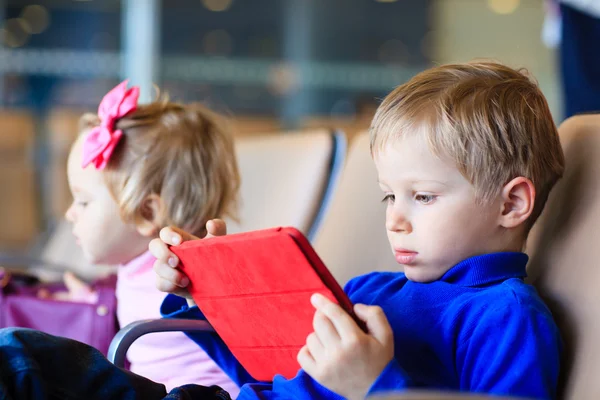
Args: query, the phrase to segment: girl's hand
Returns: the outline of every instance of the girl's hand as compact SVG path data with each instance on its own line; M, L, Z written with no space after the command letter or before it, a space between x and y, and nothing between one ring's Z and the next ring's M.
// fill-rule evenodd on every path
M63 301L69 301L95 304L98 300L98 294L85 282L77 277L71 272L66 272L63 276L63 281L66 287L67 291L60 291L52 293L46 289L40 289L36 295L41 298Z

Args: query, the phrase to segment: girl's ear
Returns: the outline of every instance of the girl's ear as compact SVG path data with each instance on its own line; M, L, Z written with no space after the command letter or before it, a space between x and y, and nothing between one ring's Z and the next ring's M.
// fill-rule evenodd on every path
M139 234L145 237L156 237L161 227L164 205L162 198L156 194L151 194L145 198L141 205L139 213L140 213L137 224L137 230Z

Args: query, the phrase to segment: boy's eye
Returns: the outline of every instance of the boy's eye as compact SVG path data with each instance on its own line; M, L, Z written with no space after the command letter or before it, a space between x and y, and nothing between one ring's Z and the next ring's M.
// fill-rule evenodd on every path
M382 200L383 203L393 203L395 199L395 195L391 194L386 194L384 198Z
M422 194L419 194L415 195L415 200L420 203L426 205L433 203L437 197L438 196L432 195Z
M80 207L85 208L88 204L88 202L86 201L76 201L76 205Z

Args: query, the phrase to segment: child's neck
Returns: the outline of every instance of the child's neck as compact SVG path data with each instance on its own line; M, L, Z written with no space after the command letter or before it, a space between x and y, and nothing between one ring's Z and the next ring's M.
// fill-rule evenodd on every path
M526 235L520 230L512 230L504 230L500 232L493 244L488 247L488 253L511 252L521 252L524 250L526 239Z
M133 262L145 254L149 251L148 247L150 242L153 238L149 238L145 240L138 238L133 242L127 254L127 257L123 257L122 265L127 265Z

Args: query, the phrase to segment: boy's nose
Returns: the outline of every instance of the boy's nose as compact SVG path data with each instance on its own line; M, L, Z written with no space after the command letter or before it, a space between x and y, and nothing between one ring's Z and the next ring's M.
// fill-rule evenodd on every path
M412 227L405 213L400 210L392 208L388 212L386 218L386 227L388 231L397 232L412 233Z

